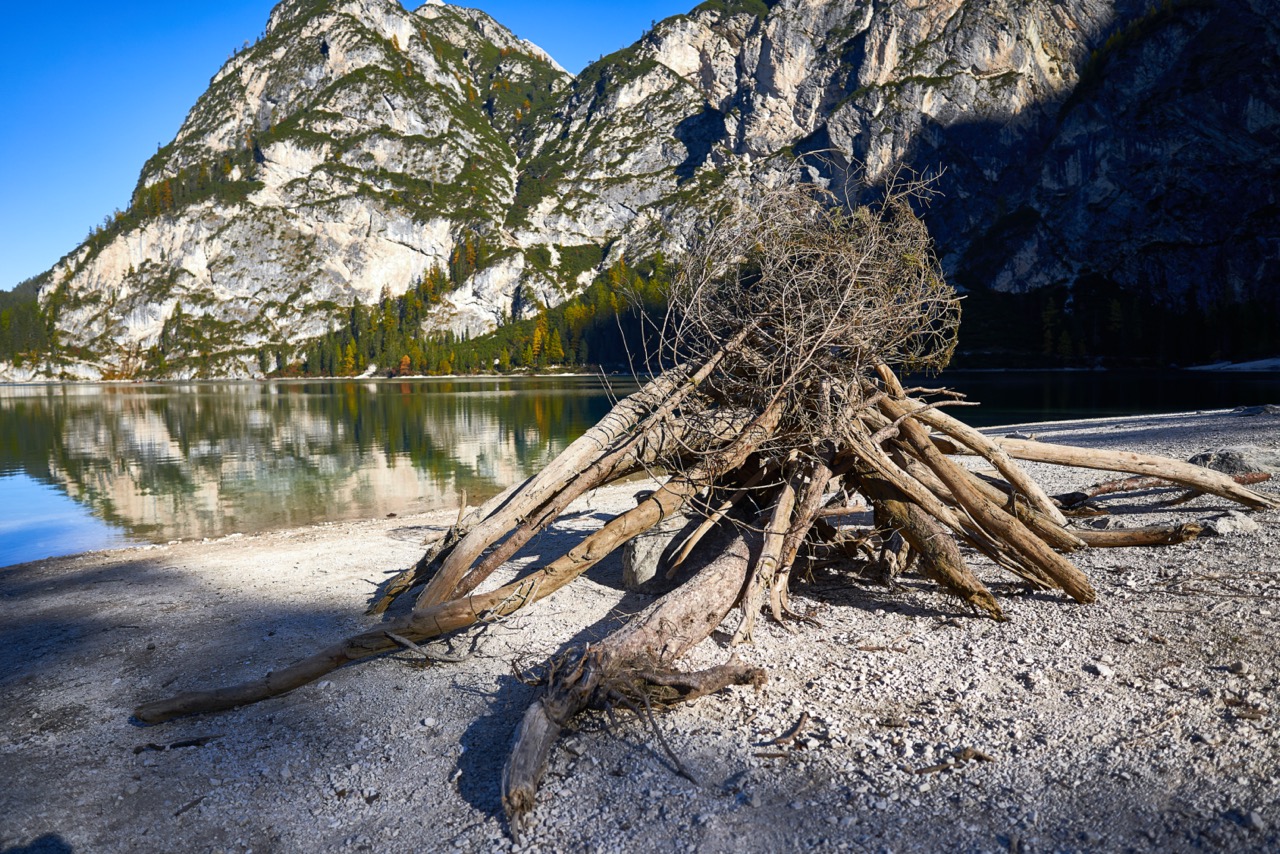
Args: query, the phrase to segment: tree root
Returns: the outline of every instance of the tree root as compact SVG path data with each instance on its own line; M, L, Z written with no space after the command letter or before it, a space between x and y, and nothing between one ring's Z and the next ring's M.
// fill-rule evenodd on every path
M606 702L611 694L646 673L667 673L674 661L716 629L737 599L753 560L744 532L732 530L710 562L682 586L671 591L603 641L562 657L554 664L546 691L526 712L515 737L515 742L503 774L503 805L514 828L531 809L553 745L566 722L594 702ZM694 689L690 693L697 697L728 684L761 684L764 671L730 663L703 674L683 677ZM656 683L669 688L678 680L666 675Z

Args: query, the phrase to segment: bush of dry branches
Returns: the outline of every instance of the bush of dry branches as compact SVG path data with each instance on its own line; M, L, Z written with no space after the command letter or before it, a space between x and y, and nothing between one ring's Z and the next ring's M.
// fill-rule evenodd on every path
M702 389L714 403L763 411L775 397L784 401L778 433L797 443L840 434L848 408L861 406L865 383L879 363L889 363L914 371L943 369L954 353L960 316L959 300L944 280L928 231L909 205L918 185L901 186L877 206L846 210L832 193L810 184L789 184L723 210L703 239L684 258L670 293L670 314L663 336L669 360L703 364L736 339Z

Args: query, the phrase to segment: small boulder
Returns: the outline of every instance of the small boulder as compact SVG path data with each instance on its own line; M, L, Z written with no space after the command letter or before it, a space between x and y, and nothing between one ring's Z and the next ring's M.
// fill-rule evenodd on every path
M1225 536L1237 534L1249 534L1256 533L1260 528L1259 524L1245 514L1239 511L1233 510L1202 523L1203 535L1212 536Z
M690 519L682 514L676 514L663 520L648 531L634 538L624 546L622 558L623 564L623 583L626 590L634 592L653 579L659 572L662 556L672 541L689 523Z
M1240 416L1280 415L1280 405L1269 404L1255 406L1239 407L1233 410L1233 414Z
M1280 474L1280 451L1247 445L1223 448L1191 456L1187 462L1231 475L1257 473Z

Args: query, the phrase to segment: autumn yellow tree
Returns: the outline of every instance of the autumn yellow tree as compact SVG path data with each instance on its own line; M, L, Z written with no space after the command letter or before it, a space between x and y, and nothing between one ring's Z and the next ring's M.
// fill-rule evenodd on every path
M549 338L546 349L546 356L548 364L563 364L565 357L565 353L560 333L558 329L553 329Z
M538 361L543 354L547 343L548 333L548 326L545 314L540 314L535 327L533 337L531 344L533 358Z

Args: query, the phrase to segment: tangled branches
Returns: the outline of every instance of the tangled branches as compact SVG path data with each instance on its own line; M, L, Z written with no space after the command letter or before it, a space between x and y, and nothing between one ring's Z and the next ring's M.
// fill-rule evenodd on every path
M892 191L879 206L844 210L830 193L811 185L791 184L768 192L755 204L741 202L726 211L685 259L671 291L671 313L666 336L667 356L701 365L741 334L742 343L730 349L702 392L718 403L764 411L775 399L784 402L779 431L794 443L839 435L851 411L865 402L865 385L875 365L886 362L915 370L941 370L953 355L960 316L959 302L944 280L924 224L914 215L909 202L922 188L910 184Z

